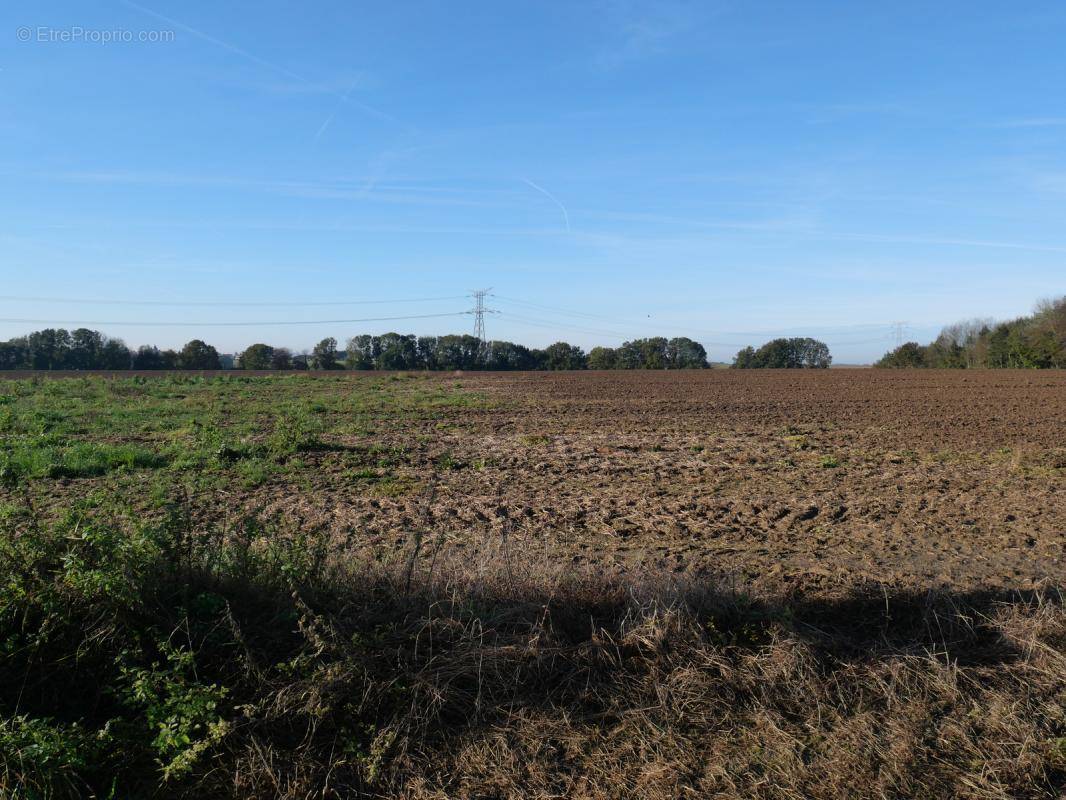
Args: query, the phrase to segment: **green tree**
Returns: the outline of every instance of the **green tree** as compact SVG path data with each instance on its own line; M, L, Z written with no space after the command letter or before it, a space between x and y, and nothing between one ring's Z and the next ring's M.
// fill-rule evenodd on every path
M65 329L46 329L29 334L27 338L28 360L32 369L41 370L55 370L67 368L71 342L70 334Z
M421 336L417 338L417 348L419 364L423 368L429 370L435 370L439 368L438 359L438 338L434 336Z
M755 359L760 368L783 369L800 367L798 352L789 339L779 338L766 343L757 350Z
M133 368L137 370L151 370L166 369L163 353L156 346L142 345L133 356Z
M734 359L732 367L738 369L748 369L757 368L756 359L756 351L751 345L739 350Z
M581 348L564 342L556 342L544 349L545 368L549 370L581 370L586 368L586 356Z
M97 354L97 366L102 369L121 370L127 370L131 368L132 356L131 352L121 339L106 338Z
M624 342L614 353L614 368L623 369L663 369L671 366L670 343L665 337L651 337ZM680 347L682 341L687 342L702 350L702 346L698 345L690 340L675 339Z
M481 355L481 343L479 339L471 335L449 335L439 337L437 341L437 363L439 369L452 370L468 370L477 369L482 366Z
M378 337L377 354L375 360L375 368L383 370L396 370L409 369L417 366L417 343L414 336L394 333L387 333Z
M882 357L874 366L884 368L920 368L927 367L925 347L915 342L907 342Z
M488 352L486 368L492 370L527 370L534 369L537 364L537 359L529 348L508 341L493 341L488 343Z
M1011 328L1006 324L997 324L988 334L987 364L990 368L1007 368L1011 366L1010 337Z
M80 370L97 368L100 364L100 353L104 345L104 336L97 331L84 328L79 328L70 333L70 346L67 358L67 368Z
M29 369L29 351L25 337L20 337L4 342L0 342L0 370Z
M291 370L293 367L292 358L292 354L290 350L284 347L273 348L270 364L270 369L277 370Z
M352 370L369 370L374 369L379 344L374 336L363 334L349 339L346 348L346 368Z
M274 353L274 348L264 343L257 343L251 345L242 352L238 358L239 368L247 370L268 370L272 368L272 364Z
M178 368L189 370L216 370L221 368L220 358L217 350L213 347L198 339L194 339L187 343L178 354L177 361Z
M939 368L964 368L966 364L965 351L962 346L949 336L942 334L927 348L928 360L931 366Z
M339 358L336 339L332 337L327 337L322 340L313 348L310 360L311 367L318 370L331 370L340 369Z
M705 347L697 342L686 337L675 337L668 342L666 348L666 367L672 369L701 369L708 367Z
M637 341L641 356L641 368L648 369L664 369L667 365L667 352L668 340L663 337L652 337Z
M826 369L831 365L832 359L829 348L825 343L808 337L795 340L798 353L799 366L803 368L818 369Z
M766 369L828 368L832 360L828 345L813 338L778 338L764 344L757 350L747 347L738 352L734 360L733 367L743 369L759 368Z
M598 346L593 348L588 352L587 367L591 370L609 370L617 368L617 353L615 349L607 347Z
M625 341L616 351L615 368L620 369L637 369L643 367L643 353L640 344L640 340L636 341Z

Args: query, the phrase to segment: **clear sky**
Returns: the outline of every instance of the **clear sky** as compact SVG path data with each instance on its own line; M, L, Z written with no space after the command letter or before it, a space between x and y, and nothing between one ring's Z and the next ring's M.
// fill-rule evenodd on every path
M927 341L941 324L968 317L1013 317L1028 312L1038 298L1066 292L1066 4L1059 2L573 2L212 2L160 0L67 3L4 3L0 17L0 317L91 324L130 343L174 346L198 335L228 352L257 341L303 349L324 336L373 332L447 333L473 330L470 316L281 326L277 322L445 314L470 308L469 289L493 286L488 335L541 346L559 338L587 346L646 335L692 335L718 359L776 333L817 335L830 343L837 361L869 361L892 344L889 323L906 320L908 337ZM0 339L45 326L34 322L0 322ZM262 322L258 326L208 326L222 322ZM361 300L397 302L300 306Z

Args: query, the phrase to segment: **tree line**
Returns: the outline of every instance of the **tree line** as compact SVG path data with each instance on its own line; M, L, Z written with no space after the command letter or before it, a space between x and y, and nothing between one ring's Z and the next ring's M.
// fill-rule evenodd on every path
M832 361L828 346L823 342L810 338L798 338L776 338L756 349L750 346L744 348L735 355L732 367L738 369L767 369L828 368Z
M349 338L343 355L337 352L335 339L327 339L317 345L310 356L317 368L345 368L355 370L468 370L472 369L503 370L658 369L699 369L708 367L706 352L702 345L686 337L655 337L624 342L619 348L594 347L587 354L581 347L561 341L540 349L500 340L489 341L483 345L476 337L469 335L421 336L388 333L381 335L362 335Z
M1010 321L972 320L945 327L934 341L926 345L910 341L884 355L874 366L885 368L1066 368L1066 296L1055 300L1045 300L1037 304L1033 314Z
M46 329L0 343L0 369L59 370L82 370L101 369L105 370L204 369L219 369L222 365L220 355L215 348L198 339L188 342L180 351L162 350L153 346L143 346L133 351L120 339L112 338L94 330L80 328L73 331L62 329Z
M310 352L294 353L289 349L256 342L234 357L221 354L216 348L197 338L177 350L145 345L132 350L123 341L86 328L72 330L46 329L0 343L0 370L173 370L214 370L228 368L255 370L478 370L685 369L707 368L708 364L704 346L686 337L657 337L627 341L617 348L595 347L587 353L581 347L560 341L541 349L505 341L482 342L472 335L417 336L410 334L357 335L348 340L346 350L340 351L336 338L328 337L318 342Z

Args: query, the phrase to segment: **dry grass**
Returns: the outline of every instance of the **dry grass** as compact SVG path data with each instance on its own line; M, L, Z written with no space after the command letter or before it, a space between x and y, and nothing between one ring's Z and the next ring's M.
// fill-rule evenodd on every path
M754 598L652 576L640 585L553 569L539 556L497 544L479 558L441 563L431 538L411 537L419 555L391 568L346 562L300 544L299 532L244 527L203 533L182 528L179 514L158 548L107 566L129 578L121 587L77 589L68 564L91 561L83 542L24 529L16 542L31 543L37 561L21 563L28 593L5 605L5 706L40 719L79 720L82 731L121 731L144 722L113 700L134 661L160 672L158 653L177 646L192 654L194 670L174 676L146 702L169 704L175 683L185 694L224 686L203 723L170 763L124 740L122 751L49 773L7 741L0 781L11 797L91 796L115 781L121 796L328 798L341 797L821 798L950 797L983 798L1056 797L1066 778L1066 612L1056 591L1007 596L865 592L841 598Z
M589 798L762 797L1054 797L1061 791L1066 773L1064 726L1066 722L1066 618L1057 593L1016 596L861 596L809 602L740 598L705 587L670 585L661 579L636 588L601 579L549 579L541 571L511 565L494 575L448 572L420 590L397 649L412 677L412 711L392 728L390 769L381 773L380 792L400 797L585 797Z

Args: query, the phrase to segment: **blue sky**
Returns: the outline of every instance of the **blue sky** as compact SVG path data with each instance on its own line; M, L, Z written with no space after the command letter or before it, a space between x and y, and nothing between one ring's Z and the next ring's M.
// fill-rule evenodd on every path
M459 333L473 329L469 316L282 326L274 323L456 313L469 308L468 289L493 286L488 336L542 345L561 338L587 346L646 335L692 335L719 359L775 333L809 333L828 340L838 361L869 361L891 345L890 322L907 320L909 338L929 339L941 324L969 317L1009 317L1027 313L1038 298L1066 292L1066 5L1059 2L755 2L215 3L136 2L6 4L0 14L0 317L89 323L132 344L179 345L196 334L230 352L257 340L302 349L328 334L342 340L359 332ZM36 323L0 322L0 339L44 326Z

